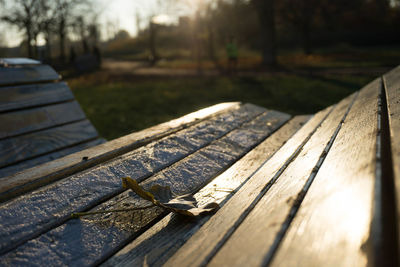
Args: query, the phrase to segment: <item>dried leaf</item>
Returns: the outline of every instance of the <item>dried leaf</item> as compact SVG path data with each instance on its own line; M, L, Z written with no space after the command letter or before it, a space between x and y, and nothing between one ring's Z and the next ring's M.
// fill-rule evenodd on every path
M131 189L141 197L149 201L158 206L170 211L192 217L216 211L220 206L216 203L211 203L201 208L197 207L197 202L194 197L189 194L185 195L177 196L172 192L169 186L153 185L148 192L140 187L136 180L129 177L124 177L126 178L122 178L122 184L124 188Z

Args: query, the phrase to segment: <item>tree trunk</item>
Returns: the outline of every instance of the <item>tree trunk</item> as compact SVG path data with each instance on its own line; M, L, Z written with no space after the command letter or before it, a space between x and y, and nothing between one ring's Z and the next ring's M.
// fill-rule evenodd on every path
M65 22L63 19L61 22L60 20L59 31L59 42L60 56L60 60L63 64L65 61L65 26Z
M27 46L28 58L33 58L33 54L31 42L32 42L32 33L30 24L25 24L25 28L27 36Z
M35 58L38 59L39 59L38 48L38 42L37 38L38 34L36 33L35 32L33 37L34 45L34 53L33 53Z
M265 67L274 67L277 65L276 52L276 35L275 12L275 0L253 0L252 2L257 11L261 30L262 57L263 55L262 65Z
M46 57L49 62L51 62L52 55L51 51L51 47L50 38L49 34L46 34L45 43L46 41Z

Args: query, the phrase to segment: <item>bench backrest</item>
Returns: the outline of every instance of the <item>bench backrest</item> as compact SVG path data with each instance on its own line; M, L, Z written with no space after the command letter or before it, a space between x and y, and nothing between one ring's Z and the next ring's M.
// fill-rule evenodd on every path
M19 59L0 59L0 177L8 176L17 172L98 144L105 141L99 138L97 131L86 117L80 106L76 101L68 85L60 80L60 76L50 66L42 64L38 61L18 58Z

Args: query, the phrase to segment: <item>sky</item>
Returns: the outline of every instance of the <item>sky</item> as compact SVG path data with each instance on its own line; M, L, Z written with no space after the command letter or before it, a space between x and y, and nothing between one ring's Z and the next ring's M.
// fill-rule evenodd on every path
M190 7L203 0L185 0L190 3L184 9L178 10L172 10L165 4L161 9L160 2L166 3L166 0L156 1L158 0L93 0L95 5L95 9L100 11L99 21L101 25L101 30L103 38L107 38L110 33L110 29L123 29L128 31L133 37L137 32L136 13L141 17L142 23L141 27L144 27L145 20L151 15L155 15L159 23L173 23L177 21L178 16L191 13ZM21 32L16 28L4 23L0 23L0 45L15 46L19 45L23 37L23 32ZM6 0L6 2L10 3L14 0Z

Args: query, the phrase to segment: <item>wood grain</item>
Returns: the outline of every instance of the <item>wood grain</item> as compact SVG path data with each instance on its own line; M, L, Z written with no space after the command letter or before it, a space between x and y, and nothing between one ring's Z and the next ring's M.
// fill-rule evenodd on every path
M251 178L225 205L202 226L169 260L165 266L198 266L206 263L211 255L219 244L224 241L229 234L237 227L237 221L247 215L246 213L251 210L255 202L265 190L265 186L275 177L279 177L280 173L285 170L289 163L296 158L307 140L312 136L324 120L331 109L328 109L317 114L304 126L278 151Z
M22 84L51 81L59 80L60 76L48 65L17 65L19 66L0 67L0 86Z
M218 252L209 263L210 266L215 266L220 264L226 266L241 266L245 262L247 266L260 266L264 264L264 259L274 244L276 238L279 234L282 226L296 201L297 196L301 194L303 188L313 174L318 168L321 158L335 133L342 120L350 106L354 97L352 96L339 103L335 109L316 132L305 145L302 151L280 176L279 178L260 200L254 208L238 227ZM243 252L235 254L228 254L231 249Z
M189 237L195 233L199 226L205 223L209 218L208 216L198 220L195 223L186 221L173 214L170 214L137 238L104 263L103 266L140 266L145 265L145 260L149 266L161 266ZM296 116L263 142L248 153L222 174L217 177L195 194L195 197L200 207L212 202L216 202L223 206L226 201L233 195L236 190L245 183L247 179L271 157L310 117L308 116Z
M4 201L10 199L30 190L34 189L72 174L83 170L111 159L152 142L202 122L202 121L239 109L241 105L237 102L228 102L219 104L191 113L180 118L169 121L113 140L86 150L79 152L70 155L27 170L16 174L6 179L0 180L0 201ZM81 161L85 157L89 159Z
M68 221L63 225L52 230L45 234L31 240L0 259L4 263L11 259L14 265L21 261L61 262L66 265L90 265L95 264L107 258L127 242L148 223L156 219L161 212L153 209L139 212L141 214L133 213L121 213L110 215L109 214L86 218L79 221L73 220ZM243 146L244 142L237 143L233 141L235 134L234 130L216 141L174 164L141 183L146 189L154 184L169 185L176 194L188 193L196 191L218 174L228 167L282 124L289 119L288 115L276 112L269 112L255 118L253 121L238 128L247 127L251 124L256 131L247 131L247 144ZM113 207L118 208L127 205L143 205L143 201L127 190L126 192L104 203L97 208L101 209ZM73 205L76 209L80 209L76 204L82 205L84 196L100 189L96 183L101 183L102 187L107 187L99 178L95 183L91 183L89 188L79 187L80 195L79 202L75 197ZM32 249L49 250L50 246L52 251L62 249L63 257L55 256L49 251L49 257L44 256L39 259L33 257ZM62 213L67 212L72 208L65 206L66 197L64 197ZM57 244L50 245L50 236L57 236ZM120 175L125 176L124 168L118 168ZM38 207L41 211L41 216L44 217L45 210ZM258 139L253 135L258 132ZM40 199L40 202L49 200ZM6 238L14 238L13 235ZM37 195L32 197L38 199ZM49 207L54 208L54 204Z
M206 146L263 113L265 109L250 105L246 105L234 111L222 114L152 143L124 155L106 163L76 174L37 190L4 203L0 207L0 223L4 230L0 234L0 251L5 251L14 246L53 228L69 218L71 212L81 211L95 206L102 201L122 192L121 177L129 176L141 182L152 175ZM199 158L207 158L205 154ZM215 163L209 164L218 167ZM233 156L228 158L232 160ZM10 218L10 212L13 214Z
M59 125L71 122L86 119L85 115L77 102L73 101L59 104L19 111L0 114L0 139L9 138L18 135L24 134Z
M278 266L295 264L299 266L365 266L372 262L371 247L373 241L370 236L372 217L376 161L376 147L378 99L381 87L381 80L377 79L363 89L345 121L336 139L305 198L284 239L272 262L272 266Z
M37 84L28 85L24 85L9 87L0 87L0 92L1 96L0 101L0 112L3 112L42 105L46 105L56 103L73 100L74 97L71 91L65 82L61 82L57 83Z
M397 220L397 232L398 236L397 243L398 249L400 249L400 70L400 66L383 76L383 79L385 87L388 119L389 121L389 132L390 136L386 136L387 139L390 139L391 159L393 168L393 180L395 191L395 199L397 210L396 214ZM400 256L400 250L396 253Z
M26 169L40 165L45 163L65 156L74 153L84 150L88 148L96 146L105 142L105 139L98 139L86 142L70 147L64 148L58 151L53 152L27 160L2 168L0 168L0 182L1 178L12 175L18 172L20 172Z
M94 128L88 120L78 122L69 124L20 136L13 138L9 138L0 140L0 167L9 165L54 151L76 144L96 138L98 135Z

